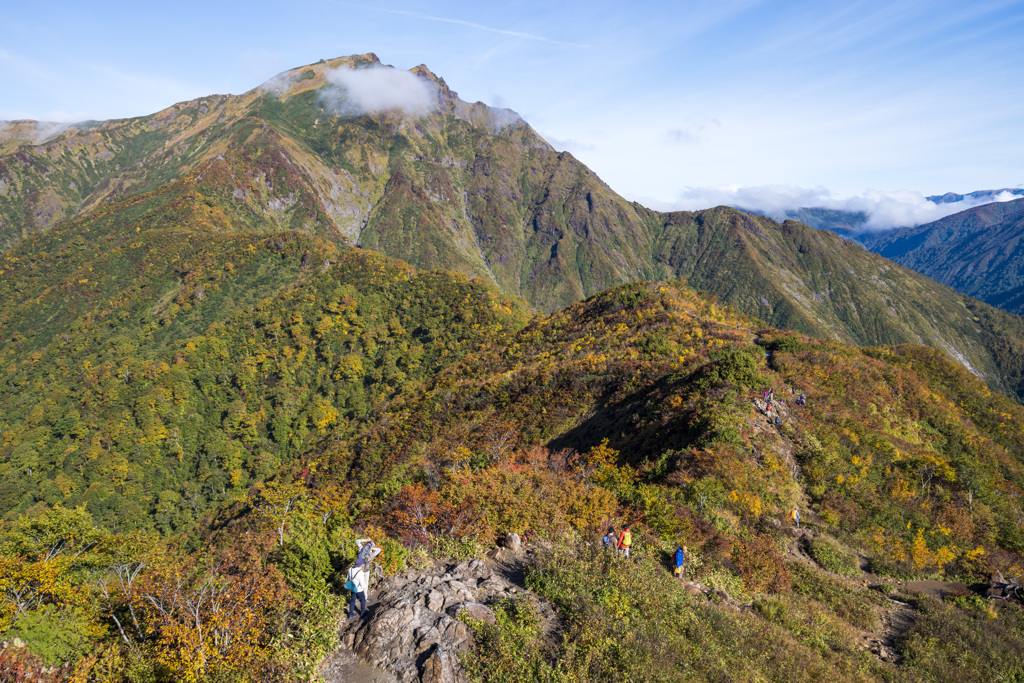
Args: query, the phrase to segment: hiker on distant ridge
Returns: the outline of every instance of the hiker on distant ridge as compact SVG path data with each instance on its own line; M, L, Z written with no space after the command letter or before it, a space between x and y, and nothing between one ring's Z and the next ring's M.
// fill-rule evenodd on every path
M794 507L792 511L790 516L794 523L795 528L800 529L800 513L797 507Z
M620 534L618 540L617 548L619 553L621 553L624 557L629 558L630 554L630 549L632 540L629 526L626 526Z
M678 546L674 554L674 559L675 567L674 574L681 579L684 577L684 569L685 557L688 550L685 546Z
M360 616L365 616L369 578L369 565L364 559L357 559L355 563L349 570L347 574L345 587L349 589L352 593L351 601L349 606L348 615L349 620L353 618L357 599L361 602Z

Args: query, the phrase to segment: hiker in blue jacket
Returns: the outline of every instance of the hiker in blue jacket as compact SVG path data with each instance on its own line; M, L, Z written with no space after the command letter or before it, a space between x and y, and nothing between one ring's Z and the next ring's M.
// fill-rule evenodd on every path
M684 546L677 546L674 556L675 568L674 574L681 579L683 578L684 567L686 552L689 550Z

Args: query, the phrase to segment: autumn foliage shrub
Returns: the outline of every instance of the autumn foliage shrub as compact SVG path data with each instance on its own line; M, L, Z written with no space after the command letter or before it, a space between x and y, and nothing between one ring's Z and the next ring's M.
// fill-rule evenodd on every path
M745 585L750 592L785 592L790 590L791 582L788 569L773 537L766 534L739 541L733 546L732 559L744 581Z
M154 660L180 680L200 681L216 672L254 670L263 662L273 659L277 627L287 594L282 575L263 562L254 550L243 546L202 561L194 556L178 557L171 555L158 561L141 579L137 590L127 598L152 642Z

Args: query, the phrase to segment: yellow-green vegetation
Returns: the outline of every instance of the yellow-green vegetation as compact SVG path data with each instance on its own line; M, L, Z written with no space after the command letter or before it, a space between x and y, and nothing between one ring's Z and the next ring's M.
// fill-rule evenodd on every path
M559 606L567 621L561 643L546 650L536 635L536 618L525 605L506 605L496 626L476 625L480 646L469 658L469 668L477 681L549 681L620 680L653 681L713 680L744 678L788 680L836 676L846 680L867 680L885 677L885 667L856 647L851 627L815 602L795 600L789 597L759 599L751 612L741 612L726 604L688 594L655 558L646 557L631 563L593 552L560 552L530 573L527 584Z
M522 122L497 129L486 107L464 104L438 80L440 111L417 122L393 112L356 117L332 112L316 92L337 60L282 76L280 87L179 105L151 117L81 129L0 156L0 214L25 228L0 259L0 637L23 645L0 652L0 677L47 675L56 680L293 680L313 677L318 659L335 644L339 584L359 536L378 539L388 574L441 558L473 559L510 531L540 550L525 583L555 606L561 629L546 633L528 601L499 606L496 626L474 625L479 645L466 661L475 678L490 680L942 679L959 665L990 679L1019 677L1019 604L995 608L959 587L946 602L893 603L902 579L973 582L1024 574L1024 408L992 388L1019 389L1022 323L795 223L778 224L728 209L662 215L626 203L568 155L555 153ZM887 634L900 662L883 661L859 646L866 634L882 637L883 612L894 608L917 615L906 634ZM614 559L593 549L608 527L628 524L636 541L632 561ZM689 546L686 587L666 566L677 543ZM43 199L50 177L80 195ZM24 221L45 205L65 208L44 224ZM355 242L415 259L414 266L350 245ZM796 506L809 534L790 533L787 514ZM818 338L771 327L750 315L819 334ZM902 343L921 337L943 350ZM678 276L728 301L693 291Z
M95 323L72 327L40 350L27 354L15 343L0 353L8 367L3 393L0 505L10 519L35 505L88 505L90 512L109 528L158 528L163 532L186 531L217 502L232 499L311 448L338 424L359 423L401 389L405 390L484 343L499 343L521 323L520 305L460 276L421 273L368 252L348 251L329 269L307 267L297 283L277 297L263 299L183 339L192 319L210 302L183 296L176 311L143 316L137 324L128 316L120 328ZM252 251L281 270L300 272L306 242L277 239L252 245ZM236 284L227 276L210 282L210 298ZM160 324L157 315L174 318Z
M832 539L825 537L813 538L809 543L810 554L816 563L830 572L847 576L855 576L860 574L860 569L855 555Z
M837 575L856 573L851 547L867 557L873 571L908 577L982 578L994 569L1012 575L1021 565L1015 501L1021 478L1020 408L932 350L916 347L859 349L773 330L704 299L679 283L636 283L613 289L554 314L527 319L518 303L462 276L420 272L369 252L349 251L284 291L203 330L151 345L68 346L58 367L52 353L15 365L28 381L13 391L4 436L8 515L3 534L5 630L24 643L19 667L67 661L69 674L100 680L103 671L150 680L266 679L310 676L320 656L334 646L333 624L341 598L334 593L360 534L380 539L389 573L434 557L473 558L510 530L553 548L526 572L527 585L556 606L563 630L544 637L527 602L500 607L496 627L476 626L479 644L466 664L482 680L602 680L624 671L634 680L678 680L736 675L790 679L798 672L857 679L928 676L954 652L927 634L947 617L932 617L898 645L904 658L897 669L858 647L860 633L877 629L887 598ZM777 524L798 503L815 535L809 554L820 568L786 558L794 539ZM665 568L676 542L690 546L686 576L751 608L692 594ZM1017 647L1014 604L971 622L1006 649ZM634 529L634 558L628 562L599 553L589 542L626 522ZM757 411L762 391L776 391L779 425ZM235 606L230 613L189 608L204 594ZM934 614L953 615L977 607L958 598ZM301 255L285 247L268 249L283 262ZM808 395L807 407L796 407L791 390ZM1009 672L1006 663L990 662L986 671Z

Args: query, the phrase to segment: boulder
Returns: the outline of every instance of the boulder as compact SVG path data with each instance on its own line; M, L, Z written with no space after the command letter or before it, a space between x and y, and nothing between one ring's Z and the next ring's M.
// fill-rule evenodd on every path
M477 586L478 590L485 591L491 593L504 591L507 586L507 584L500 580L492 577L483 581Z
M440 591L433 590L427 595L426 604L427 609L436 612L442 611L444 605L445 597Z
M420 679L421 683L464 683L466 679L458 658L453 656L440 646L435 646L424 664L422 674Z
M522 546L520 536L516 533L512 532L505 535L502 540L502 545L514 553L518 554L521 550Z

